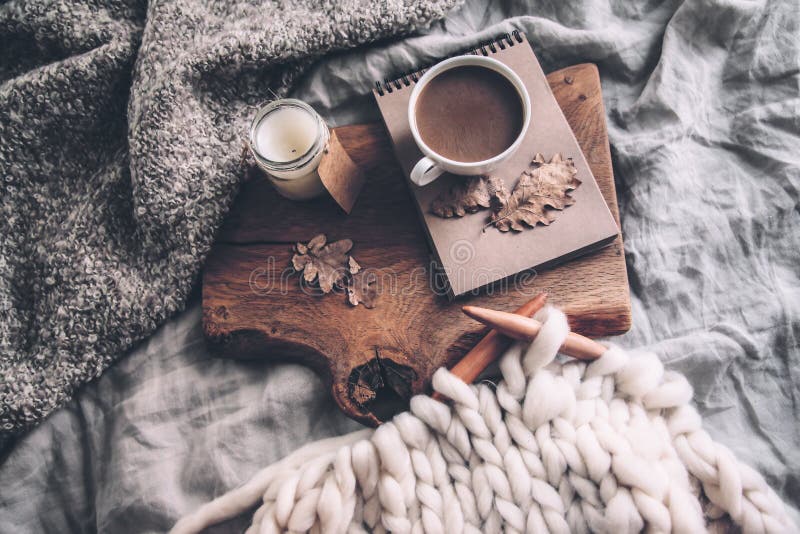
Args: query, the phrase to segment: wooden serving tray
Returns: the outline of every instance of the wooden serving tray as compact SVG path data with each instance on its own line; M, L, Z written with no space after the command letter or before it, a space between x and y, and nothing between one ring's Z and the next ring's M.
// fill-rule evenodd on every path
M265 179L256 176L244 185L207 261L203 275L203 328L210 346L219 354L231 357L276 359L303 362L313 367L330 385L333 397L347 415L366 424L376 424L404 408L410 395L425 391L433 371L443 365L451 366L486 333L482 326L463 315L459 309L466 303L511 311L544 289L549 292L550 302L567 312L573 329L588 336L616 335L627 331L631 325L629 292L621 236L609 247L554 268L535 273L513 285L500 283L452 302L431 290L432 267L428 246L405 179L393 155L391 144L382 123L337 127L336 132L347 152L367 173L367 181L349 217L329 197L302 204L282 199ZM297 274L291 274L292 245L324 232L331 241L350 237L355 243L352 254L362 266L378 270L382 293L375 309L349 306L341 293L315 297L302 291ZM582 64L551 73L547 78L584 152L613 215L620 223L599 78L595 65Z

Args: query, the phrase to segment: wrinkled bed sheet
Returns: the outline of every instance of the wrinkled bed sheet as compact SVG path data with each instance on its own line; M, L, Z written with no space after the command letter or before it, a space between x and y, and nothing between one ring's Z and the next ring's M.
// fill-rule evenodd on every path
M798 204L800 177L800 92L798 88L800 16L797 2L727 1L639 2L591 0L582 3L503 1L488 4L472 0L422 35L331 56L310 70L294 93L313 104L335 125L377 119L377 111L368 93L373 81L433 61L484 38L516 29L526 32L548 71L584 61L597 63L601 72L614 160L632 294L634 327L617 342L656 350L668 367L685 373L694 386L697 403L713 436L761 472L793 509L794 520L800 525L800 388L800 218ZM318 379L304 367L210 357L203 344L198 297L186 310L17 444L0 467L0 532L154 532L167 530L179 516L248 479L255 471L309 441L358 428L339 413ZM215 530L241 532L242 517Z

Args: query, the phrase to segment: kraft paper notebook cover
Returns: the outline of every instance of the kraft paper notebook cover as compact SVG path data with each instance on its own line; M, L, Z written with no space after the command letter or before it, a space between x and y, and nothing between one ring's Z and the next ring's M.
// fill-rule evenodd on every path
M610 244L619 230L606 204L576 139L550 89L544 73L530 45L522 34L515 31L467 52L492 56L513 69L523 81L530 95L532 111L531 125L521 146L514 156L490 174L502 179L510 192L537 152L549 160L556 152L573 159L581 185L571 193L576 203L558 213L556 220L548 226L539 225L521 232L501 232L491 227L485 228L489 210L458 218L443 219L430 212L431 201L456 182L465 178L446 174L427 186L419 187L408 181L428 235L434 257L447 279L449 297L458 296L503 279L513 284L513 276L521 272L554 264ZM415 144L409 128L407 112L408 102L415 83L424 71L420 71L395 79L376 82L375 97L394 146L395 153L407 177L416 162L423 156Z

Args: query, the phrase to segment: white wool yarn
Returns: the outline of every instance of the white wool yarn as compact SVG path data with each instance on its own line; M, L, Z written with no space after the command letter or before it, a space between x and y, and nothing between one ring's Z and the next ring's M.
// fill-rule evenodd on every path
M560 311L545 307L536 316L544 325L533 344L514 343L499 361L503 380L496 386L466 384L443 368L433 375L433 388L453 400L448 405L421 394L411 399L411 409L379 427L307 445L256 475L249 483L205 505L176 524L172 533L190 533L240 513L261 502L246 533L309 532L329 533L360 532L436 533L523 532L703 532L716 520L734 521L745 533L795 531L780 499L757 472L736 460L733 454L703 431L701 417L690 404L693 391L683 375L665 370L655 354L628 352L612 346L600 359L590 363L555 358L568 332L567 320Z

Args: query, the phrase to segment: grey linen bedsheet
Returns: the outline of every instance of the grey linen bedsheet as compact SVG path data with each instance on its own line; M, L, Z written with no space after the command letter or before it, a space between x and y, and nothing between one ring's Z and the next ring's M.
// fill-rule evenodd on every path
M722 1L653 2L589 1L581 3L505 1L488 3L471 0L423 35L330 56L310 70L294 91L336 125L378 118L369 91L373 81L438 59L482 39L518 28L527 33L547 71L586 61L597 63L601 72L620 203L633 302L634 328L616 342L655 350L669 368L685 373L695 388L695 399L713 436L762 473L792 508L793 519L800 525L800 425L798 419L800 352L800 217L798 207L800 180L800 8L796 2ZM203 344L198 298L186 310L19 442L0 466L0 532L155 532L167 530L179 516L248 479L255 471L309 441L358 428L339 413L316 376L300 366L210 357ZM247 517L219 526L218 531L240 531Z

